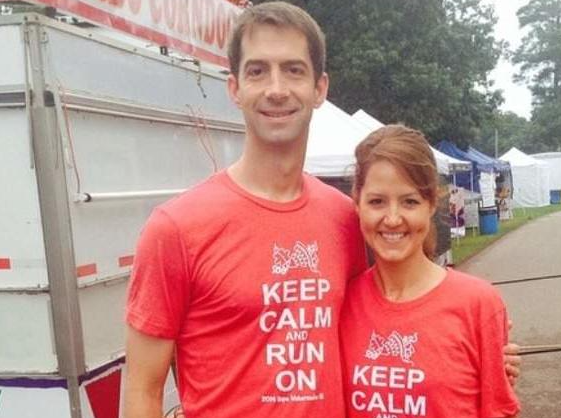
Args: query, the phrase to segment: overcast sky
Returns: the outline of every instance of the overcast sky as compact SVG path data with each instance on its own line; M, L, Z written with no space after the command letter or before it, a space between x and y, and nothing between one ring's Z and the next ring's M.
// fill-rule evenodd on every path
M528 89L524 85L515 84L512 80L512 76L518 70L507 62L501 59L492 75L497 87L504 91L505 102L501 109L512 111L523 117L530 118L531 110L531 95ZM528 3L529 0L487 0L489 3L494 4L496 13L499 19L495 29L496 37L507 40L510 44L511 48L515 48L520 44L522 36L522 32L519 27L516 12L520 7Z

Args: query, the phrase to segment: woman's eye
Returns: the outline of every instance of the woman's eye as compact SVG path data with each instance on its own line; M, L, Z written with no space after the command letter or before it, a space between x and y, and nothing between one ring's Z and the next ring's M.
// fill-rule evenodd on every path
M375 199L371 199L367 202L371 205L380 205L382 203L382 199L376 198Z
M417 205L421 203L418 200L414 199L406 199L405 201L406 205L411 206L415 206Z

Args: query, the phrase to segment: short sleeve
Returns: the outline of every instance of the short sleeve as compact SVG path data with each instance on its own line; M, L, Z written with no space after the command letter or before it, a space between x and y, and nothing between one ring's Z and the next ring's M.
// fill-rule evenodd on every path
M176 226L166 213L161 210L156 209L149 218L142 232L137 246L128 294L125 317L128 324L142 333L162 338L175 339L179 333L184 315L188 305L189 295L189 278L187 273L186 254L186 249Z
M508 330L506 309L502 300L498 294L492 292L491 300L485 301L485 311L492 313L481 323L480 348L481 370L480 374L481 390L481 418L493 418L508 417L516 415L520 409L519 403L512 387L508 381L504 366L503 355L503 347L508 343Z

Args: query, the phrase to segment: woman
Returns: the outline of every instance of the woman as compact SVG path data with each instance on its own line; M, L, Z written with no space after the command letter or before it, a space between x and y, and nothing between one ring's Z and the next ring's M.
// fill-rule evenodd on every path
M391 418L412 417L455 418L488 418L511 417L518 413L519 405L504 370L502 348L507 341L507 319L504 304L495 289L486 282L456 271L443 269L432 261L436 241L432 220L437 204L438 177L432 152L422 133L402 126L386 126L370 135L356 148L356 173L353 194L364 237L374 254L375 265L350 283L341 321L342 352L348 417Z

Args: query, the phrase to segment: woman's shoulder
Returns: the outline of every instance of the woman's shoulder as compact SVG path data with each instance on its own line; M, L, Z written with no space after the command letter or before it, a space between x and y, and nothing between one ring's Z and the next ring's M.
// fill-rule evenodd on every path
M457 295L459 298L467 303L485 306L494 305L503 305L502 298L498 289L489 281L482 278L471 275L467 273L452 269L448 269L448 283L450 291Z

